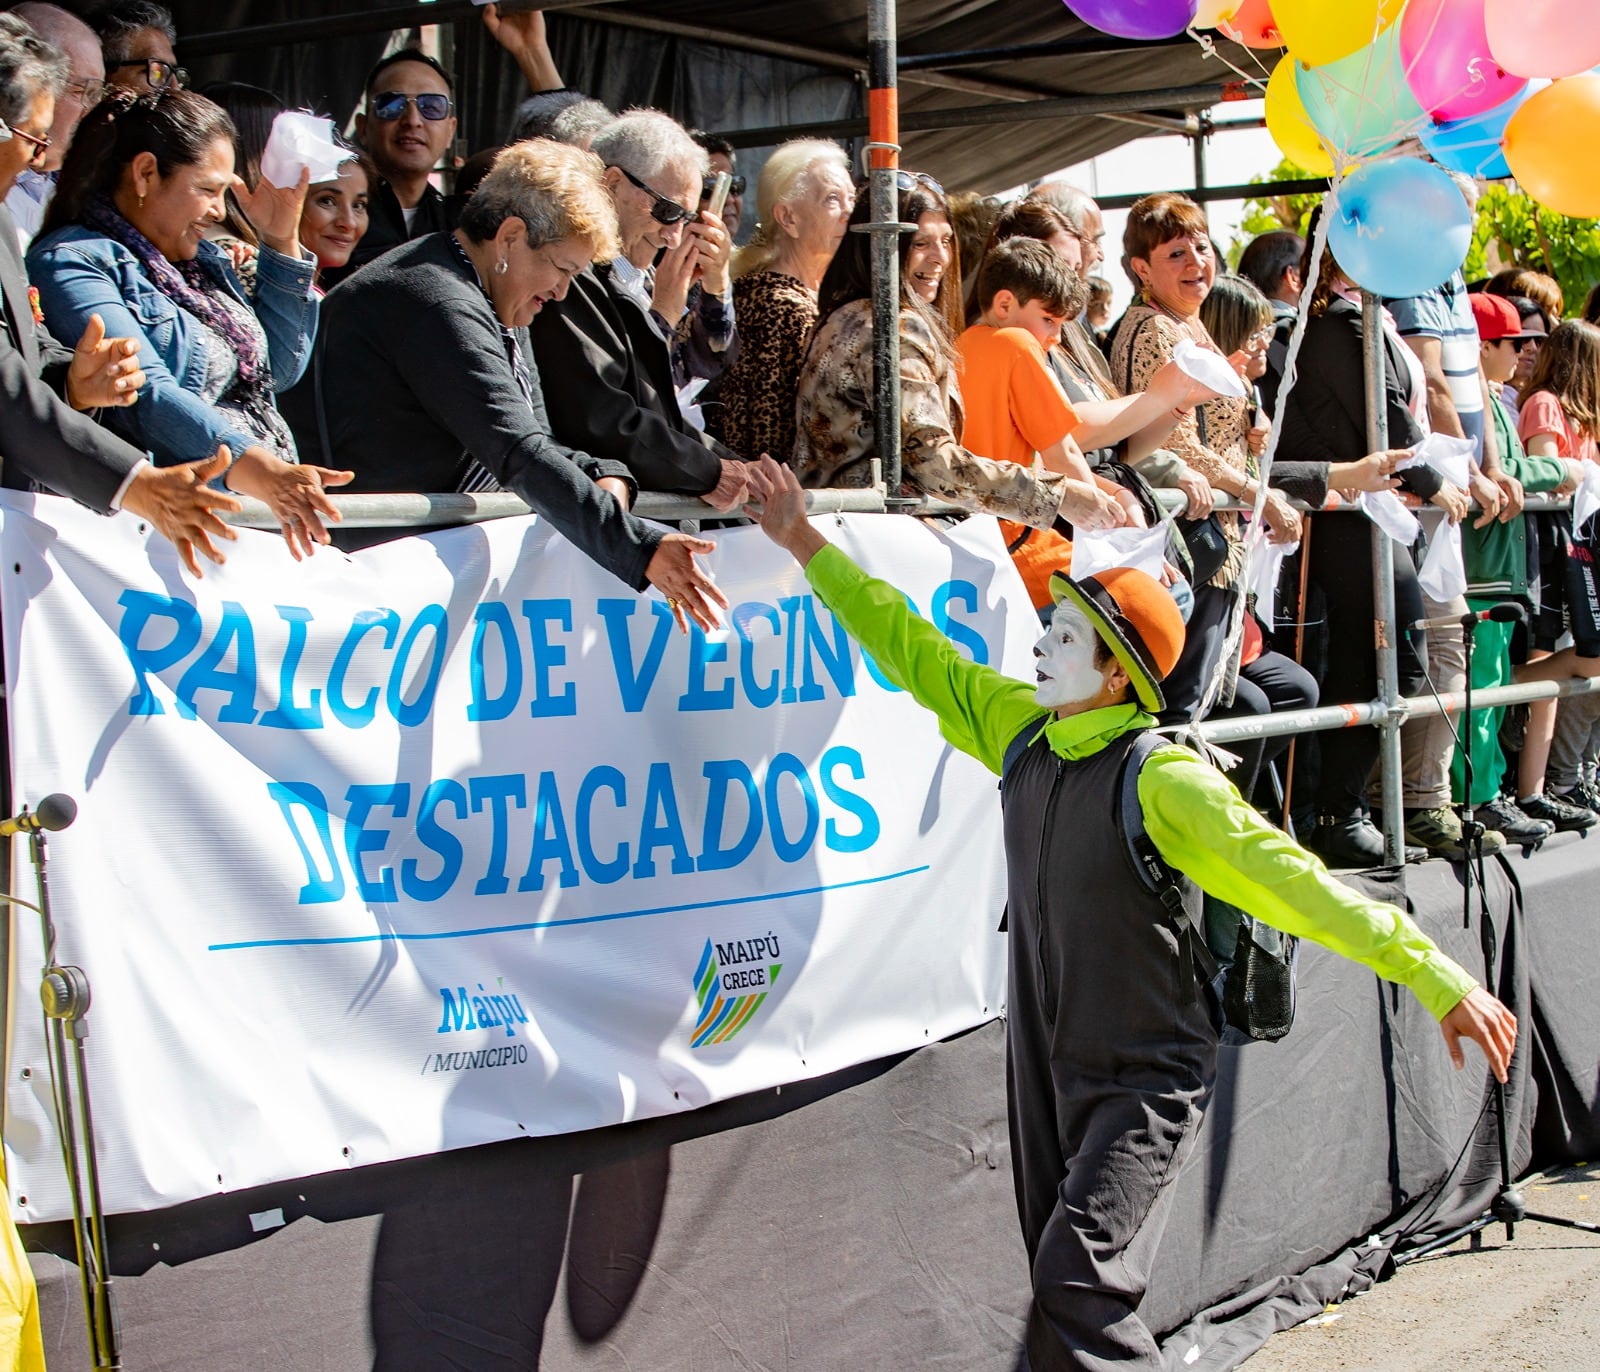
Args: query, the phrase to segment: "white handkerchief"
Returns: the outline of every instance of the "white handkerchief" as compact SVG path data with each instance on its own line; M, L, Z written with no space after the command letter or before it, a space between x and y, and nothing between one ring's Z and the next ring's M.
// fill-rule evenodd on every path
M1244 586L1247 594L1254 593L1256 600L1256 615L1269 629L1275 627L1275 602L1282 566L1285 558L1300 549L1300 542L1278 545L1263 541L1253 546L1248 554L1244 577Z
M692 379L677 391L677 399L681 413L686 421L698 430L704 432L705 428L705 416L698 400L707 383L707 378L697 377Z
M1392 491L1361 492L1357 497L1358 507L1384 532L1406 546L1412 546L1421 531L1421 525L1415 516Z
M1427 549L1418 572L1418 582L1425 594L1433 601L1447 602L1465 594L1468 584L1464 564L1460 526L1450 523L1441 513L1437 525L1430 534Z
M1121 528L1103 531L1076 530L1072 543L1073 552L1070 574L1074 579L1093 575L1114 567L1132 567L1145 572L1158 580L1162 577L1167 528L1164 522L1152 528Z
M287 111L276 116L261 160L261 174L273 187L286 188L296 186L303 169L310 168L310 182L314 184L335 179L341 166L355 155L335 142L333 121L303 112Z
M1454 437L1434 432L1428 435L1412 452L1411 456L1397 464L1400 470L1413 465L1427 465L1464 491L1468 489L1471 471L1471 460L1476 450L1475 444L1469 439Z
M1584 463L1584 475L1574 496L1573 517L1574 533L1580 531L1588 518L1600 510L1600 464L1586 459Z
M1243 398L1248 394L1244 382L1225 357L1218 353L1201 347L1188 338L1177 341L1171 358L1186 375L1201 382L1220 395Z

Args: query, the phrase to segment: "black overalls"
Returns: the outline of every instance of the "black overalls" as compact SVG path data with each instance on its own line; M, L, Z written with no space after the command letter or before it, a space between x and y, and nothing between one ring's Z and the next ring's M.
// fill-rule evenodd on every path
M1217 1039L1192 962L1156 897L1138 879L1115 819L1121 769L1139 730L1121 736L1090 757L1069 761L1054 754L1035 720L1040 736L1009 768L1004 784L1009 926L1008 1099L1015 1186L1035 1291L1025 1340L1031 1370L1161 1368L1158 1347L1138 1314L1180 1170L1196 1138L1203 1104L1216 1076Z

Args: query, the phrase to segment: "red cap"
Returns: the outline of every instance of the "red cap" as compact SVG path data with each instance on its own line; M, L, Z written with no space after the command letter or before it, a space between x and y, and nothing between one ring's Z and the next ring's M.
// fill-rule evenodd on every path
M1515 306L1503 297L1480 292L1469 296L1470 304L1481 342L1493 342L1501 339L1521 337L1523 331L1520 316Z

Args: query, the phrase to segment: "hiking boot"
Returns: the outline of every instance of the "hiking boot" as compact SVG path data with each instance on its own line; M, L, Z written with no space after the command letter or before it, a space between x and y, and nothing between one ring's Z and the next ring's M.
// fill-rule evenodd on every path
M1517 800L1518 807L1530 818L1547 821L1552 824L1557 832L1584 832L1600 821L1600 815L1588 808L1569 803L1562 799L1542 794L1538 794Z
M1405 835L1408 842L1426 849L1429 854L1451 860L1461 860L1467 855L1460 820L1453 810L1443 806L1419 809L1408 809L1405 813ZM1483 850L1486 854L1500 851L1504 846L1504 840L1496 833L1486 831L1483 837Z
M1500 835L1506 842L1516 845L1528 846L1541 842L1555 832L1553 825L1547 821L1530 818L1509 796L1501 795L1475 809L1475 817L1488 832Z
M1600 813L1600 790L1586 777L1582 777L1576 785L1568 790L1556 790L1551 793L1554 798L1572 805Z

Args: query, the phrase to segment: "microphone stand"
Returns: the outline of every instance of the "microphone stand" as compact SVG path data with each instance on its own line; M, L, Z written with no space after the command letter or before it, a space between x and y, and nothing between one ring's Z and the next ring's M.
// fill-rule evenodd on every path
M51 911L45 831L33 826L27 830L39 897L38 906L9 895L0 899L34 910L40 915L45 957L39 992L48 1032L47 1039L58 1132L73 1207L73 1230L90 1347L96 1372L121 1372L123 1367L98 1166L85 1045L88 1032L86 1017L91 999L89 979L81 968L56 963L57 934Z
M1460 620L1464 638L1466 676L1462 717L1456 740L1462 755L1465 799L1461 821L1465 855L1462 905L1463 929L1470 929L1474 887L1476 888L1485 986L1492 994L1496 985L1497 947L1485 881L1483 844L1484 826L1476 820L1473 798L1474 771L1472 749L1472 690L1475 632L1480 616L1470 613ZM1490 1085L1493 1092L1500 1185L1488 1208L1469 1221L1393 1259L1397 1265L1413 1261L1470 1236L1474 1247L1479 1246L1481 1231L1493 1224L1504 1224L1507 1243L1514 1240L1516 1223L1535 1222L1600 1234L1600 1225L1528 1210L1525 1197L1511 1175L1506 1085L1491 1075Z

